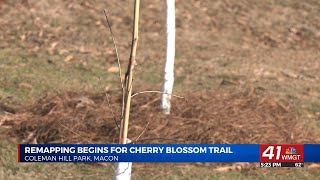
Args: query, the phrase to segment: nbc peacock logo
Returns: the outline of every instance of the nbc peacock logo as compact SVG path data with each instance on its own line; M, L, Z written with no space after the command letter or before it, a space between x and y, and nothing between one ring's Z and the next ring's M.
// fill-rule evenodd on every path
M291 147L286 149L285 154L292 155L297 154L297 150L295 148Z

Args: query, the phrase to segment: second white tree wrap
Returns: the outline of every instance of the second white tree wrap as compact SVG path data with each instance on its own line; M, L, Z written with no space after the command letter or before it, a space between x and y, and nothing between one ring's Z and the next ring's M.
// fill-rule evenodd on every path
M161 107L163 110L165 114L170 114L171 105L170 101L174 83L174 71L175 49L175 0L166 0L166 55L164 71L164 80L162 88L162 91L167 94L162 94L161 101Z

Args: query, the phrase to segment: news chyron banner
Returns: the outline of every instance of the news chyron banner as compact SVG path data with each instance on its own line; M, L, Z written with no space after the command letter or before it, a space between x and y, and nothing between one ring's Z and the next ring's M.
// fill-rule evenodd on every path
M226 163L230 162L259 162L261 167L304 167L304 162L320 162L320 144L244 144L123 144L37 144L20 144L18 147L18 162L90 162L143 162L158 163L169 162L173 163L204 162L210 162L215 163L222 162Z

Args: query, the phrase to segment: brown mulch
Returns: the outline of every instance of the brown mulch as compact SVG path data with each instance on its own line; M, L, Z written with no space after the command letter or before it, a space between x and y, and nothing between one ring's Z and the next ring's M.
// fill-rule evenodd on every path
M230 94L219 91L210 91L212 92L186 94L187 101L181 99L173 98L171 115L167 116L162 114L159 108L160 99L158 94L140 94L133 99L129 132L129 139L134 140L142 132L146 125L150 122L146 130L137 143L311 143L320 142L318 137L305 122L300 119L296 111L292 108L284 105L272 96L253 93ZM0 115L1 125L7 128L10 136L20 143L117 143L119 133L111 114L104 93L98 94L66 92L58 92L56 93L49 93L28 107L24 107L16 113L11 115ZM120 103L120 96L112 94L111 103L117 117L119 117Z

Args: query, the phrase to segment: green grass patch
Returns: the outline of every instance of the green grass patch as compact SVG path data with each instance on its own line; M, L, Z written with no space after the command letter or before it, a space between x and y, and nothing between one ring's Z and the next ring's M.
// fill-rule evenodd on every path
M0 72L0 98L10 98L16 101L22 101L28 98L38 97L46 92L59 90L66 91L102 91L105 86L110 86L114 84L117 77L114 72L113 74L107 72L106 68L96 63L89 63L86 65L80 62L76 62L72 64L65 63L60 56L33 55L17 54L14 55L6 51L0 51L0 66L2 70Z

